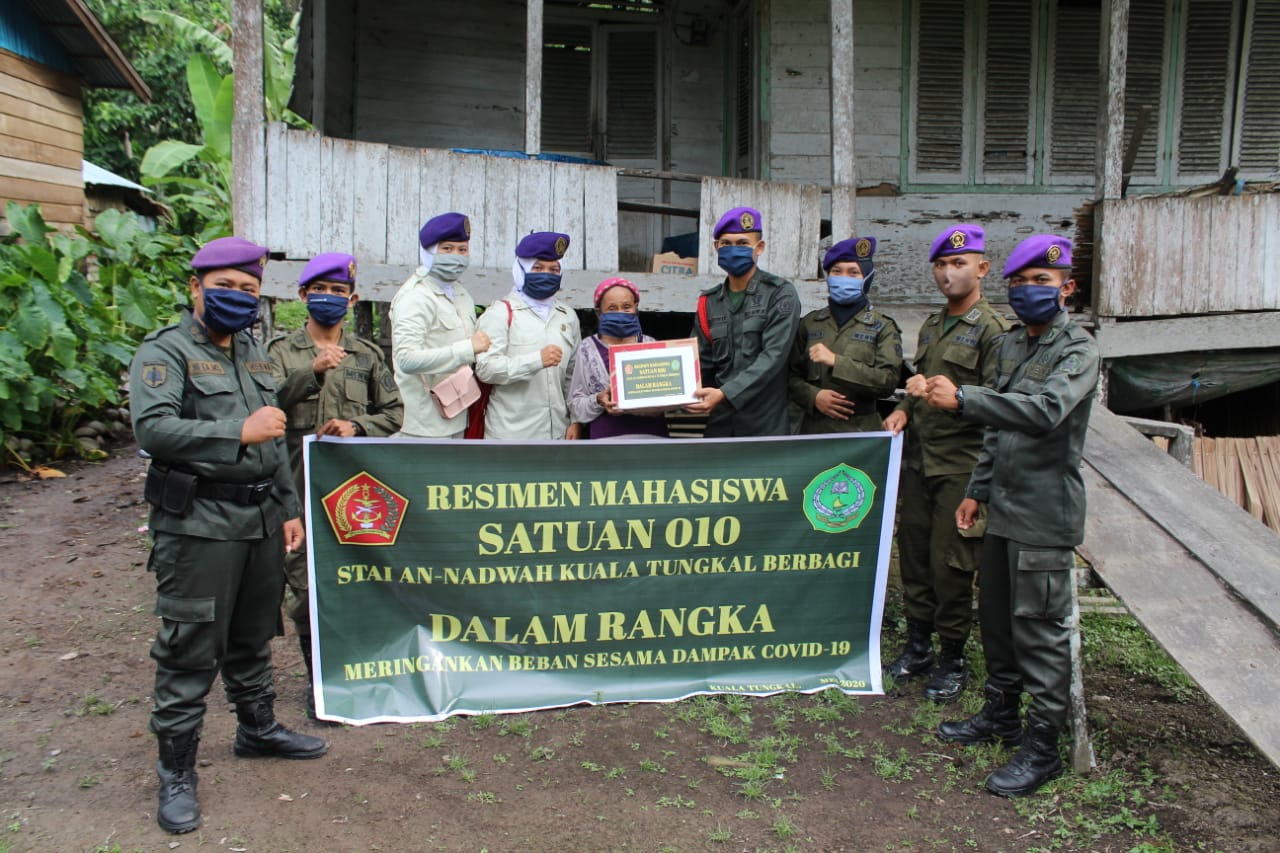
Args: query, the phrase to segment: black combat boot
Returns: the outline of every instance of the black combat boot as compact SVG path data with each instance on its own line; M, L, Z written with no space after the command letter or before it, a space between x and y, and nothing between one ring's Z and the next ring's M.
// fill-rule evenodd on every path
M199 827L201 816L197 795L198 779L195 766L199 735L197 730L174 736L158 736L159 758L157 763L158 787L158 800L157 821L160 827L168 832L178 834L189 832Z
M234 744L235 755L243 757L258 757L273 756L292 759L310 759L319 757L327 753L328 745L322 739L291 731L275 720L273 708L274 696L269 695L256 700L236 703L236 711L238 723Z
M1058 748L1059 728L1030 717L1021 748L1006 764L992 773L986 781L986 789L997 796L1014 797L1030 795L1038 790L1045 784L1063 774L1064 768Z
M965 641L943 639L937 664L930 674L930 678L923 691L924 698L943 704L954 702L968 683L969 672L964 655Z
M919 620L907 619L908 639L900 655L884 669L884 675L898 681L904 680L928 671L935 661L932 648L932 624Z
M975 715L967 719L940 723L938 735L942 741L966 745L973 745L987 743L1002 743L1008 745L1017 745L1022 742L1023 734L1019 712L1019 694L1005 693L988 684L984 688L985 703L982 709Z

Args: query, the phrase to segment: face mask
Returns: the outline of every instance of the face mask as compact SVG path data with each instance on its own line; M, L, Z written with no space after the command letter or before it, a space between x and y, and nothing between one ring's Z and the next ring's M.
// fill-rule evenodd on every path
M322 326L331 327L342 322L348 312L350 302L349 297L325 293L308 294L307 301L307 308L312 319Z
M1061 290L1056 286L1048 285L1022 285L1008 288L1009 302L1019 319L1026 325L1044 325L1051 321L1062 309L1059 298Z
M836 304L845 305L850 305L862 300L865 294L865 279L860 277L840 276L828 276L827 281L830 300Z
M455 281L469 267L469 256L458 254L437 254L434 258L430 272L434 276L446 282Z
M638 314L619 312L608 312L600 315L599 322L599 334L610 337L618 338L637 337L642 333Z
M226 288L202 288L203 296L203 321L206 327L218 334L233 334L251 326L257 321L259 310L259 298L241 290Z
M522 291L531 298L539 300L549 298L559 291L562 278L561 274L541 272L526 273Z
M717 251L719 266L731 276L738 277L743 276L755 266L755 252L753 246L722 246Z

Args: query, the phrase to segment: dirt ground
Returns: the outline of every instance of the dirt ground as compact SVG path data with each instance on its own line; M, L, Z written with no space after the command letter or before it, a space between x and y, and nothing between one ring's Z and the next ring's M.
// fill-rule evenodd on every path
M280 718L331 741L327 757L307 762L238 759L230 751L235 720L215 685L200 752L201 830L171 837L155 826L155 744L147 728L153 670L148 651L155 628L153 579L146 573L142 463L127 446L100 464L67 464L67 478L33 481L10 473L0 478L0 624L0 851L149 851L202 849L244 851L839 851L920 850L1276 851L1280 846L1277 773L1201 695L1175 696L1147 677L1109 668L1088 672L1088 701L1100 767L1090 776L1068 776L1037 796L1013 802L984 794L981 781L1006 755L996 747L964 749L938 743L930 734L943 712L918 698L918 684L886 697L784 696L763 698L705 697L667 705L588 706L511 716L452 719L446 723L338 728L307 724L302 713L305 683L294 637L275 642ZM946 709L947 716L977 709L979 692L971 687L964 708Z

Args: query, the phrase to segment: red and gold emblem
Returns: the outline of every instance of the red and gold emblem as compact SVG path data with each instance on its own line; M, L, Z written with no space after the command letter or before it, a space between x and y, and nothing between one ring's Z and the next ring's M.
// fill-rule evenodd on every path
M322 502L333 531L341 545L394 545L408 505L407 499L366 472L361 472L346 481L323 498Z

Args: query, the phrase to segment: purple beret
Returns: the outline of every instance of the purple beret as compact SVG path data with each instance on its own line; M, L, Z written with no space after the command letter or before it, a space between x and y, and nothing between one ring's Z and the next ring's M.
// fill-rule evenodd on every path
M981 225L960 223L946 228L935 238L930 248L929 261L932 262L943 256L970 253L984 254L985 232Z
M1072 264L1072 241L1059 235L1032 235L1019 243L1010 254L1003 271L1003 277L1008 278L1029 267L1070 269Z
M443 241L456 242L469 242L471 233L471 228L469 219L466 215L455 212L448 212L429 219L420 229L419 238L420 246L425 249Z
M516 257L528 259L555 260L561 259L567 251L570 240L568 235L556 232L533 232L521 239L515 250Z
M217 269L237 269L261 279L267 262L268 250L243 238L232 236L211 240L195 253L191 261L191 269L201 272Z
M724 233L740 233L763 232L762 217L759 211L750 207L735 207L723 215L716 224L712 236L717 239Z
M356 260L353 255L342 253L323 253L310 260L303 269L297 285L302 288L317 280L350 284L354 291L356 280Z
M864 276L869 275L874 265L872 259L875 252L877 243L875 237L857 237L840 241L832 245L825 255L823 261L823 270L827 271L838 262L858 262Z

